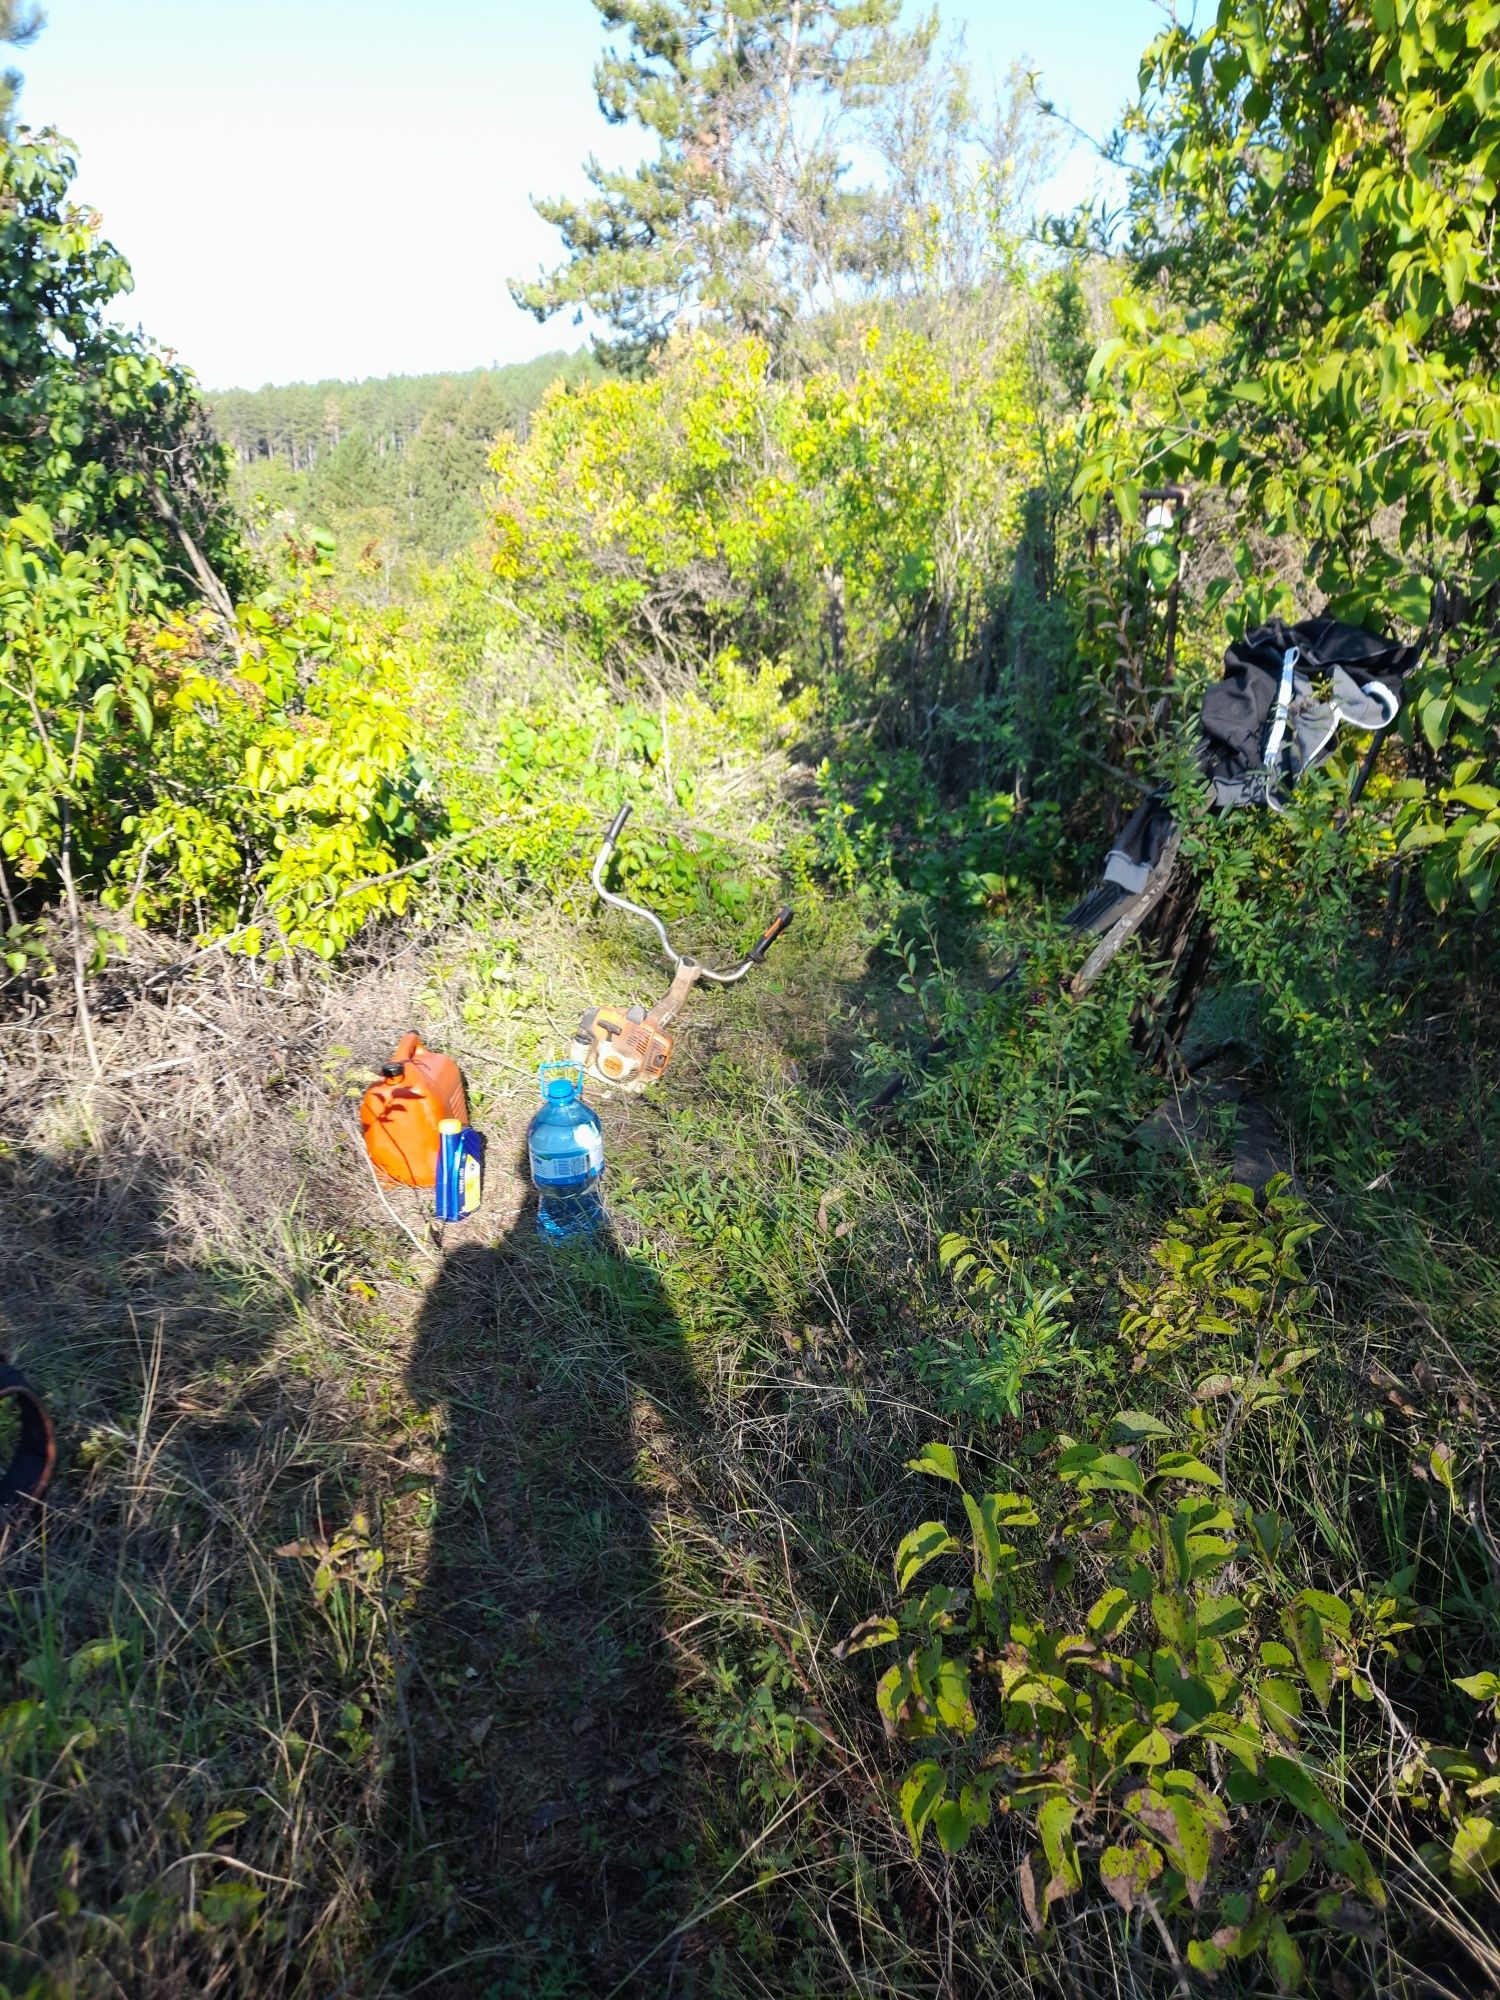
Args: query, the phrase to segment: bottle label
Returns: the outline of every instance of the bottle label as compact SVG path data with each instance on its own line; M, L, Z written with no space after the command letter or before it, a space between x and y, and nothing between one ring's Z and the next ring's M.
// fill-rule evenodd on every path
M542 1153L534 1143L529 1148L533 1183L540 1188L569 1184L580 1186L598 1177L604 1165L603 1132L591 1121L578 1120L570 1129L571 1150L560 1154Z
M599 1169L585 1152L555 1152L545 1161L532 1154L532 1179L539 1188L553 1188L562 1182L575 1182L579 1180L591 1180Z

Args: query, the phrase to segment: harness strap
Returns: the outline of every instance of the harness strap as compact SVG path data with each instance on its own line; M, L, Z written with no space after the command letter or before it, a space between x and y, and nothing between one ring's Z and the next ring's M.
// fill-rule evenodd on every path
M1268 773L1274 772L1285 735L1294 683L1295 669L1300 659L1300 649L1294 645L1284 651L1279 687L1263 754L1263 764Z

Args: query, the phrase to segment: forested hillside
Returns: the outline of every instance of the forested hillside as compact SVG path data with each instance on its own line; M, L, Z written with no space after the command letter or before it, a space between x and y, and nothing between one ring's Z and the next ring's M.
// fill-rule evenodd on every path
M646 135L638 174L590 166L586 200L542 200L560 262L512 289L539 319L585 307L603 329L590 362L207 398L177 361L110 317L129 268L72 196L72 149L10 122L0 160L0 895L6 945L0 999L0 1344L51 1409L58 1459L45 1498L0 1497L0 1990L15 1995L495 1996L495 2000L1274 1995L1460 2000L1500 1989L1499 962L1491 912L1500 847L1500 323L1490 261L1500 179L1500 3L1235 0L1153 42L1116 146L1124 206L1038 220L1032 194L1055 135L1022 86L987 97L952 46L887 0L601 1L600 107ZM653 929L593 893L591 864L628 805L604 880L714 969L739 962L783 903L792 925L735 984L692 988L665 1074L640 1091L587 1083L604 1132L606 1227L564 1243L540 1235L526 1143L542 1064L566 1057L585 1009L661 1002L673 973ZM479 1213L440 1224L430 1192L379 1180L360 1135L360 1098L407 1029L460 1062L487 1153ZM0 1458L25 1407L0 1376Z
M392 563L412 557L441 562L472 541L479 528L490 451L501 432L523 437L547 390L557 381L583 382L600 372L591 354L554 352L523 363L453 375L394 377L356 382L327 381L221 392L204 399L215 431L232 455L231 490L246 517L282 509L365 551L366 571L377 565L388 583Z
M363 436L379 457L401 453L417 436L436 405L446 406L468 435L493 437L503 428L522 435L548 388L558 379L587 380L598 368L586 353L569 354L559 350L527 362L451 374L385 377L356 382L329 381L216 392L205 399L218 434L241 463L271 459L284 461L293 472L311 472L351 437Z

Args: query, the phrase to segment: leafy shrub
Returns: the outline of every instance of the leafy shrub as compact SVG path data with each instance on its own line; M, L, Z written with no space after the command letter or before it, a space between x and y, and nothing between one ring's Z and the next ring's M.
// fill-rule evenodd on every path
M1417 766L1403 830L1437 905L1458 893L1485 907L1500 869L1500 811L1492 727L1500 674L1494 643L1494 597L1500 582L1500 518L1493 502L1500 434L1496 371L1497 307L1483 248L1493 219L1495 150L1500 141L1500 19L1490 6L1455 9L1444 0L1387 0L1359 9L1226 0L1202 29L1175 23L1146 52L1138 126L1147 139L1129 204L1134 281L1114 303L1118 329L1093 362L1094 407L1079 490L1091 512L1108 496L1134 522L1146 481L1183 477L1220 487L1232 504L1237 623L1255 624L1283 593L1262 559L1266 534L1294 542L1330 612L1400 630L1426 629L1429 651L1413 685L1408 728Z
M1026 481L1040 471L1033 399L1013 341L1000 361L987 343L944 349L913 334L869 331L848 371L827 366L795 382L773 378L763 342L685 337L648 376L553 391L523 444L504 440L497 451L492 563L497 577L551 627L575 635L595 660L620 660L650 649L694 663L731 641L746 655L782 660L806 681L894 671L896 659L945 658L958 642L965 603L979 598L1014 525ZM910 701L915 690L897 680L876 683L895 701Z
M958 1486L971 1533L969 1583L911 1589L929 1562L961 1553L958 1540L941 1521L927 1521L903 1538L895 1559L901 1606L851 1635L850 1650L896 1644L902 1656L881 1678L876 1701L892 1734L933 1748L907 1772L901 1811L918 1849L929 1826L947 1852L957 1852L997 1814L1023 1814L1041 1841L1020 1872L1021 1903L1037 1932L1090 1878L1127 1913L1140 1906L1187 1929L1186 1958L1203 1973L1261 1952L1284 1985L1299 1984L1303 1964L1286 1915L1314 1885L1323 1922L1345 1918L1347 1899L1379 1907L1386 1897L1376 1866L1297 1747L1307 1703L1326 1713L1337 1688L1370 1702L1364 1661L1390 1651L1408 1623L1394 1594L1289 1589L1279 1568L1280 1522L1229 1497L1191 1434L1129 1410L1116 1419L1116 1435L1132 1447L1064 1443L1056 1461L1051 1559L1044 1563L1038 1509L1018 1492L970 1493L949 1448L929 1445L912 1465ZM1071 1610L1076 1588L1091 1601L1080 1619Z
M0 345L0 517L38 506L49 516L66 544L147 542L162 558L162 587L181 600L203 588L202 563L239 588L251 582L251 564L227 499L227 462L207 423L192 375L167 353L110 317L112 306L132 288L129 266L101 234L100 217L68 198L76 165L66 143L51 131L34 136L25 131L0 138L0 295L6 302L4 343Z
M34 507L0 524L0 852L22 882L46 875L55 880L66 840L74 867L86 870L108 852L118 831L112 803L127 789L151 735L154 717L153 675L139 643L138 624L159 601L163 585L155 554L143 544L63 546L48 515Z
M791 408L785 388L769 380L769 350L755 339L721 343L705 336L682 342L672 361L638 382L614 378L549 392L524 444L502 437L494 456L493 569L550 628L575 634L595 660L610 661L641 647L708 652L734 634L743 642L760 581L770 587L773 542L793 493L774 477L776 435Z
M41 510L29 509L0 527L0 839L12 925L25 887L50 888L67 862L80 883L141 923L171 923L203 939L230 933L232 949L278 956L298 944L331 956L376 911L403 908L408 884L377 880L420 855L442 824L411 719L417 684L414 663L373 632L357 629L322 601L313 576L304 575L241 606L233 644L225 641L215 616L167 609L159 558L142 542L65 547Z
M1320 1351L1306 1330L1314 1299L1301 1257L1315 1227L1283 1181L1271 1185L1263 1214L1245 1189L1227 1188L1175 1218L1152 1252L1150 1278L1123 1279L1122 1353L1143 1383L1143 1407L1119 1410L1097 1443L1056 1435L1050 1474L1026 1491L973 1492L950 1446L929 1443L911 1466L957 1489L969 1542L938 1518L911 1529L895 1551L898 1603L854 1629L843 1651L898 1649L875 1692L887 1733L919 1750L901 1785L901 1810L917 1851L929 1835L956 1855L999 1821L1017 1819L1035 1845L1019 1872L1020 1901L1034 1931L1048 1932L1055 1907L1091 1888L1168 1930L1189 1965L1208 1975L1260 1955L1284 1989L1302 1985L1312 1942L1326 1961L1376 1926L1388 1898L1385 1860L1352 1834L1347 1799L1374 1796L1386 1818L1405 1806L1434 1827L1412 1864L1444 1874L1464 1893L1484 1887L1500 1846L1488 1803L1493 1781L1482 1748L1446 1747L1406 1731L1403 1764L1387 1763L1382 1676L1429 1617L1412 1600L1414 1569L1377 1582L1312 1575L1281 1512L1257 1495L1267 1459L1282 1454L1278 1412L1304 1394L1303 1374ZM1000 1277L956 1237L943 1247L953 1269L993 1290ZM1483 1672L1455 1683L1472 1706L1495 1702L1500 1684ZM962 1558L962 1582L933 1582L928 1565ZM1324 1770L1337 1745L1341 1781Z
M1358 812L1348 802L1354 766L1345 758L1299 783L1278 813L1211 814L1202 785L1191 781L1177 789L1174 806L1186 831L1185 851L1203 886L1202 902L1229 976L1254 995L1262 1055L1294 1095L1304 1127L1326 1137L1347 1145L1357 1138L1375 1097L1374 1052L1392 1025L1392 998L1381 991L1376 944L1390 868L1397 855L1389 782L1378 779Z
M226 659L202 620L183 616L162 626L152 637L160 718L138 792L139 807L123 816L104 900L142 922L172 922L205 938L230 932L230 949L276 958L301 945L329 958L377 912L404 909L410 881L380 879L419 857L442 825L411 712L417 689L411 661L319 602L308 579L285 591L270 590L240 609L236 651Z
M919 1371L933 1378L949 1408L991 1424L1003 1421L1019 1424L1036 1394L1055 1395L1076 1370L1096 1368L1098 1359L1079 1343L1076 1329L1063 1314L1073 1295L1063 1287L1034 1285L1015 1265L1007 1244L996 1244L993 1250L1014 1283L1004 1286L997 1265L981 1259L973 1239L955 1232L942 1239L939 1256L957 1280L968 1276L986 1303L978 1327L970 1338L943 1336L928 1355L918 1354ZM1011 1291L1020 1295L1012 1304Z

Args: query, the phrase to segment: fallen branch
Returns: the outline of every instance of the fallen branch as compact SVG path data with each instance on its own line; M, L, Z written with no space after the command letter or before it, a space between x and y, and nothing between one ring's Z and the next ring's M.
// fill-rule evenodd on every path
M1096 947L1072 981L1069 990L1074 998L1082 997L1164 896L1174 874L1178 852L1182 842L1182 829L1174 824L1155 867L1152 880L1133 907L1117 922Z

